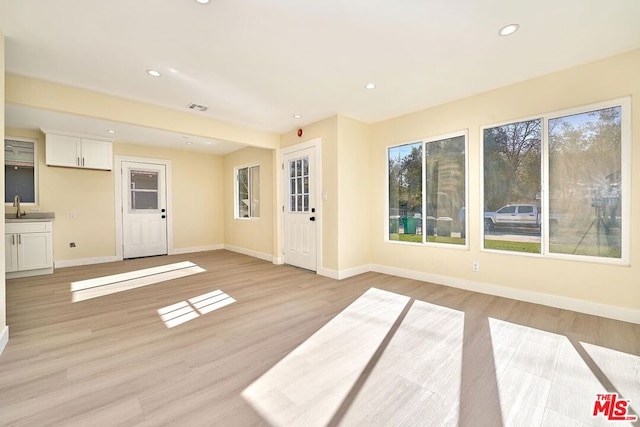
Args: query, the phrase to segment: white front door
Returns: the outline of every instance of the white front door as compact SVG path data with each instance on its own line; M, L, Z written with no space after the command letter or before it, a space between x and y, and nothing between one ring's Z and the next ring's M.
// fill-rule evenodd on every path
M121 166L122 174L122 191L123 225L122 229L123 253L123 259L167 254L167 231L166 170L166 166L162 164L144 163L128 161L123 161Z
M284 171L283 175L284 185L283 193L284 197L283 229L284 233L284 263L310 270L316 271L317 263L316 233L318 216L315 189L315 146L307 149L292 152L283 155Z

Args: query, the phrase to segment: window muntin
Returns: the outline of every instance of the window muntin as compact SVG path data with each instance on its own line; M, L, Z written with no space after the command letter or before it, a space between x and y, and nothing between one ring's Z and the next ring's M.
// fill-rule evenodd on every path
M249 166L236 169L236 202L235 215L237 219L244 218L256 218L260 216L260 173L259 165L254 166Z
M37 204L37 147L35 142L11 138L5 139L5 203L12 204L16 195L20 197L21 203Z
M487 226L487 217L492 215L487 208L495 189L507 184L488 181L487 177L499 170L500 165L493 161L491 147L491 135L487 132L496 127L483 129L484 198L485 215L484 249L492 249L521 252L533 252L557 258L627 264L629 259L630 194L630 100L626 98L568 111L544 115L540 120L544 126L539 164L531 166L541 169L541 189L531 204L538 214L517 214L518 218L537 217L537 224L534 228L540 230L540 250L531 251L535 242L519 242L512 238L513 247L509 247L509 243L496 243L495 230ZM507 238L516 236L516 227L506 227Z
M550 119L548 128L549 146L549 210L550 214L549 247L550 253L583 255L610 258L620 258L622 249L622 148L621 105L602 109Z
M415 143L392 147L388 149L388 176L389 206L388 214L389 226L388 240L412 242L422 242L423 186L423 158L422 154L423 146L422 142Z

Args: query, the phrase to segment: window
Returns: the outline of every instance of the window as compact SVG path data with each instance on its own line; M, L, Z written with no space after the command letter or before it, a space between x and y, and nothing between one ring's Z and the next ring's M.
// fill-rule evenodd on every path
M236 169L236 218L254 218L260 216L260 171L259 166L249 166Z
M484 176L484 222L485 226L484 245L485 249L494 249L522 252L541 253L541 234L535 216L523 218L516 210L528 206L529 211L539 210L541 189L541 151L542 119L535 119L488 128L483 130Z
M12 204L16 195L20 197L21 203L37 203L37 147L35 142L16 138L5 139L5 203L10 203Z
M388 239L392 241L462 245L466 245L466 134L452 136L397 146L388 149L388 186L389 220Z
M159 186L159 173L156 171L129 170L130 176L130 212L141 211L157 211L159 208L160 195Z
M423 158L422 154L423 142L418 142L410 144L389 148L388 153L389 227L389 240L413 242L422 242L422 229L420 220L422 216L423 198Z
M622 242L622 192L624 184L622 178L622 149L621 126L622 106L615 106L608 108L555 118L549 120L549 184L550 196L549 200L550 224L549 248L551 253L570 254L616 258L621 258Z
M466 199L466 183L465 136L461 135L449 138L425 142L426 186L426 206L425 229L428 242L444 243L466 245L466 217L465 213Z
M289 212L308 212L310 207L309 206L309 158L306 157L301 158L289 161L289 181L290 189L289 193L290 197Z
M484 191L484 248L520 252L528 252L564 258L577 258L627 261L630 192L630 101L625 99L561 113L544 115L543 118L483 129Z

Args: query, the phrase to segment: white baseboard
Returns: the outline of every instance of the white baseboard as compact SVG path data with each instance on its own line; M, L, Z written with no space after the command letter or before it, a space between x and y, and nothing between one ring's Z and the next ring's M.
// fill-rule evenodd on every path
M173 249L169 251L169 255L185 254L192 253L209 251L216 250L224 249L224 244L218 244L216 245L211 245L195 247Z
M364 265L356 267L340 270L336 270L325 268L320 268L317 270L317 274L337 280L341 280L345 279L365 273L372 271L370 265Z
M252 250L231 245L224 244L224 249L234 252L250 256L256 258L275 263L275 258L273 255Z
M61 268L87 265L119 261L123 260L115 256L108 257L103 257L87 258L68 260L59 260L54 262L55 268Z
M523 290L505 287L482 282L471 281L410 270L374 264L370 266L371 271L417 280L498 296L572 311L640 324L640 311L590 302L571 298Z
M0 355L2 354L8 342L9 338L9 327L5 325L4 329L0 335Z
M338 280L340 280L352 277L372 271L371 270L371 266L369 265L364 265L360 266L347 269L339 270L338 273Z
M339 271L331 269L321 267L316 270L316 274L333 279L338 280L339 280Z
M284 260L283 257L273 257L273 264L278 265L282 265L284 264Z

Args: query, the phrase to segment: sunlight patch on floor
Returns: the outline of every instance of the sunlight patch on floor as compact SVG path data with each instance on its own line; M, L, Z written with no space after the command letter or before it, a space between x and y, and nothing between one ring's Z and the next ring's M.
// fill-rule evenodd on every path
M502 415L505 425L518 425L524 422L529 425L563 425L570 424L599 425L607 422L604 418L598 419L593 416L596 395L617 392L626 399L631 399L632 406L637 408L640 403L640 358L610 349L580 342L561 335L496 319L489 318Z
M237 301L220 290L217 290L156 310L167 328L171 328L187 322L196 318L201 315L209 313L235 302Z
M346 425L409 425L413 421L432 415L457 425L461 354L465 313L424 302L411 300L408 296L371 288L242 392L242 396L273 426L324 426L339 423Z
M186 261L178 263L171 264L124 273L74 282L70 283L72 302L77 302L116 293L149 285L195 274L206 271L206 270L191 262Z

